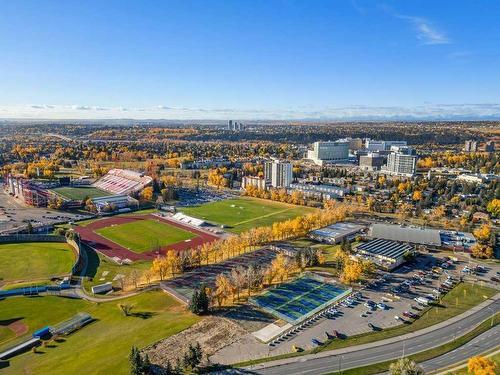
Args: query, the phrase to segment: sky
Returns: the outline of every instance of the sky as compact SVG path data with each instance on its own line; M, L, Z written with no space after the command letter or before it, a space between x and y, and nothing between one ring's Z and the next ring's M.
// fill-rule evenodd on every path
M500 2L481 0L468 1L284 0L233 0L83 1L17 0L0 2L0 118L56 118L255 119L323 119L327 120L401 118L417 119L500 118Z

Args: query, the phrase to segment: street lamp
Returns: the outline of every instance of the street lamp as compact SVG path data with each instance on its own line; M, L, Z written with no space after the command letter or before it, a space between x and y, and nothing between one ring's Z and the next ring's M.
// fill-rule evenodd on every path
M491 306L487 306L487 308L491 311L492 315L491 313L491 319L490 328L493 327L494 319L494 311L492 307Z

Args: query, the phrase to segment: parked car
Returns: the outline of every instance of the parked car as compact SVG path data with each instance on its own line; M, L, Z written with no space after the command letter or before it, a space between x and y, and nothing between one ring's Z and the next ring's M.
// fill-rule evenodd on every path
M315 338L313 338L312 340L311 338L311 343L315 346L321 346L322 344L323 343Z
M404 311L403 314L403 316L410 318L415 319L419 316L413 313L408 311Z
M377 303L377 307L382 310L385 310L389 307L383 303L379 303L378 305Z

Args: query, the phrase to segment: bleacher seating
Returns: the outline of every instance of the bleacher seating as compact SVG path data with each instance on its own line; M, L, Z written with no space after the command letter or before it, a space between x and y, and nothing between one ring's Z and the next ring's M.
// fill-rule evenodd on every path
M117 169L112 169L104 176L102 178L95 182L93 186L113 194L120 195L133 193L141 190L152 182L152 178L141 173L129 170Z
M192 217L179 212L172 216L173 219L191 225L199 227L205 224L203 220Z

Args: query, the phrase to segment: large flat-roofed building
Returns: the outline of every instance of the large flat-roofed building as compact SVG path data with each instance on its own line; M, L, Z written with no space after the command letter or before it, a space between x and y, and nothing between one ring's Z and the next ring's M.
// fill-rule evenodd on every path
M390 240L380 239L376 239L363 243L356 247L355 250L356 254L361 257L370 260L382 268L389 270L393 269L404 263L405 259L404 257L405 253L414 251L413 247L409 244Z
M416 227L403 226L377 223L372 225L368 233L369 237L377 239L383 239L404 242L421 245L439 247L442 245L440 231L441 230Z
M359 159L359 165L360 169L369 171L373 171L380 170L384 163L386 159L384 157L377 153L371 153L367 155L361 155Z
M473 140L467 140L465 141L464 150L466 152L477 152L478 150L478 145L477 141Z
M313 149L308 151L307 158L311 160L318 165L338 163L344 162L348 161L349 157L349 140L336 140L338 141L318 142L313 143Z
M248 186L252 186L260 190L266 190L266 181L264 178L251 176L244 176L242 180L242 185L241 185L243 189L247 188Z
M349 191L349 189L344 188L336 186L321 184L292 183L289 187L290 190L296 190L302 192L305 197L313 197L321 200L328 199L332 199L341 198L345 196Z
M341 222L343 223L338 223L327 226L326 227L311 231L308 236L312 239L321 242L332 244L336 244L341 242L345 240L345 239L350 240L356 235L363 231L366 227L365 226L347 222Z
M381 151L385 151L390 150L392 146L407 146L407 141L395 141L375 140L367 139L365 144L365 148L370 151L375 151L373 152Z

